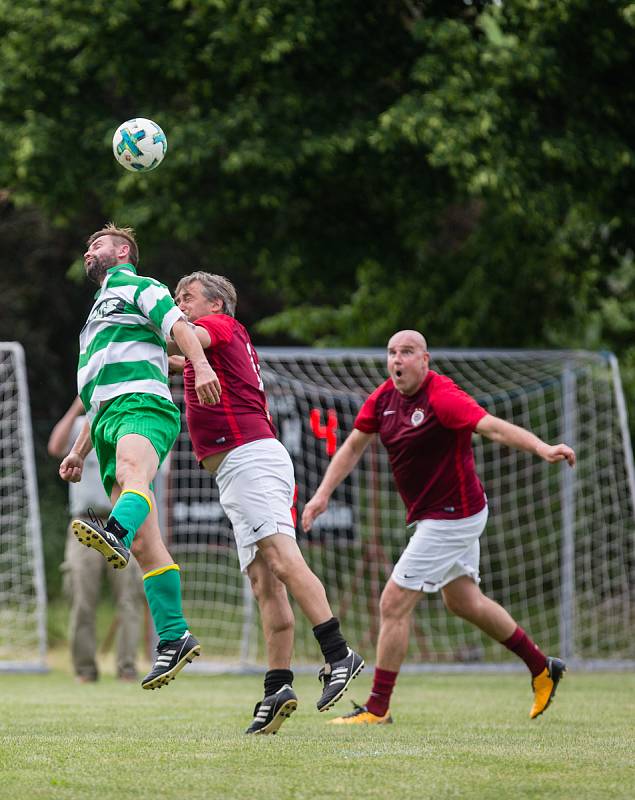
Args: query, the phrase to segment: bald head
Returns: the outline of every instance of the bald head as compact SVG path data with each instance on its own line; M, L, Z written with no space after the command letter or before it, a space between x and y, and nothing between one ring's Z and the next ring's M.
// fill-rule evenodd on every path
M426 341L422 334L413 330L403 330L394 334L389 340L387 350L387 362L388 370L397 391L405 395L412 395L416 393L423 382L429 370L429 355Z
M397 345L402 345L406 343L415 348L427 353L427 343L424 337L420 332L413 330L402 330L394 334L388 342L388 349Z

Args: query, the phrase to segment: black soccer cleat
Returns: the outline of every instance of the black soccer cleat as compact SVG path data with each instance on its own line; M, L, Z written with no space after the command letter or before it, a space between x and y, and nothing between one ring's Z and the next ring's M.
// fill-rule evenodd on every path
M186 664L192 662L193 658L199 655L201 650L199 642L187 631L178 639L159 643L157 650L157 656L151 672L142 679L141 684L143 689L155 689L167 685Z
M254 719L245 731L246 734L275 734L287 718L296 710L298 703L296 694L290 685L286 684L275 693L266 697L254 707Z
M343 696L352 680L360 673L364 666L364 659L349 647L346 657L331 664L327 663L320 671L318 677L324 684L323 692L317 703L317 709L321 712L328 710Z
M126 567L130 558L130 551L124 544L120 537L126 535L127 531L112 517L105 525L91 513L91 521L76 519L72 521L71 526L73 532L78 541L85 546L95 549L102 554L109 564L115 569L121 569Z

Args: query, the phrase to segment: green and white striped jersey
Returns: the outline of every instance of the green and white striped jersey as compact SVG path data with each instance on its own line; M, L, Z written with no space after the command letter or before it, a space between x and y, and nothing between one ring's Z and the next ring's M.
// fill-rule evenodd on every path
M176 305L167 287L154 279L137 275L135 268L130 264L122 264L109 269L86 322L80 334L80 350L78 366L78 391L91 423L102 403L123 394L138 393L150 393L172 400L168 383L168 364L166 340L175 322L186 318Z

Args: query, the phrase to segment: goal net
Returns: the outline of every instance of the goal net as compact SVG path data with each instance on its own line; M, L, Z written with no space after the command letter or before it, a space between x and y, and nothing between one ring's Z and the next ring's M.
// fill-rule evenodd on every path
M46 639L46 601L38 500L29 402L23 349L19 343L0 343L0 671L45 671Z
M481 542L482 590L503 605L546 652L588 664L635 660L632 632L635 621L635 477L625 407L616 360L612 355L585 352L477 351L433 351L431 368L452 378L491 413L529 429L550 443L565 441L576 449L579 461L575 471L473 436L477 469L490 501L490 518ZM328 509L306 535L298 522L297 538L306 559L323 583L347 639L372 663L378 630L380 593L409 537L403 504L396 492L385 451L379 442L370 446L354 472L335 492ZM214 481L194 462L184 421L184 430L171 457L167 517L171 551L183 569L185 611L208 659L218 666L246 668L264 664L264 646L251 591L239 571L230 526L223 513ZM386 378L385 351L344 351L289 348L259 350L262 372L275 425L295 464L298 512L316 489L334 453L351 430L357 411L368 394ZM469 624L447 613L438 594L423 597L416 610L407 663L421 669L434 665L516 664L516 659ZM296 606L295 664L318 663L321 657L309 625Z

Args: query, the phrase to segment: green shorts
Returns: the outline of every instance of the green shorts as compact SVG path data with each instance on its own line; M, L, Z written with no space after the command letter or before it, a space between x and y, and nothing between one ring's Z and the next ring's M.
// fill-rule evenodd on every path
M172 448L181 428L181 418L179 410L174 403L160 396L146 393L134 393L119 396L100 409L91 426L91 438L99 464L101 479L109 498L116 479L116 449L118 440L123 436L129 434L137 434L145 437L150 441L157 453L160 465Z

